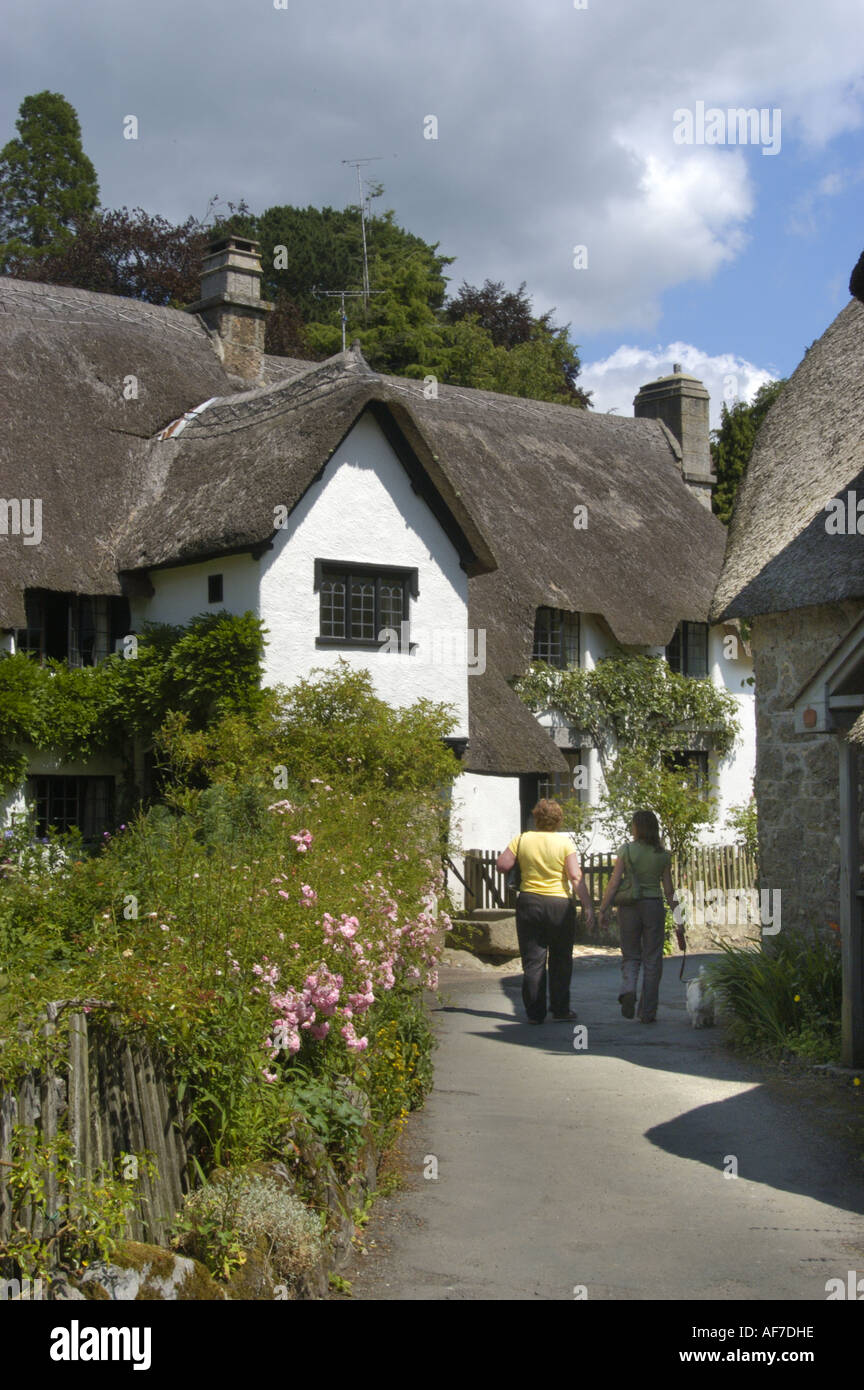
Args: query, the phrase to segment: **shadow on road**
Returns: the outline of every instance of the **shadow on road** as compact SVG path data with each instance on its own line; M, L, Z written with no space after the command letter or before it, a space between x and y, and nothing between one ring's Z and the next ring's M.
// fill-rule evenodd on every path
M622 1017L617 999L620 975L617 960L589 963L575 960L571 996L578 1018L577 1025L550 1020L536 1027L525 1020L521 1000L521 974L447 981L442 987L445 1003L433 1013L458 1014L478 1024L468 1032L511 1046L560 1056L616 1058L625 1066L623 1084L632 1086L634 1098L647 1088L639 1074L647 1070L750 1087L730 1097L686 1110L671 1120L644 1130L644 1138L665 1152L716 1168L730 1155L740 1163L739 1176L771 1188L799 1193L861 1215L864 1210L864 1174L826 1133L815 1110L802 1103L801 1083L777 1087L763 1066L732 1053L723 1044L723 1027L693 1030L686 1009L683 986L678 979L679 959L672 957L664 972L657 1023L648 1026ZM717 957L706 953L688 960L687 978L697 974L699 964ZM584 1027L583 1047L576 1048L576 1027ZM550 1072L550 1085L560 1084L560 1071ZM452 995L467 996L460 1004ZM783 1144L785 1134L795 1141Z

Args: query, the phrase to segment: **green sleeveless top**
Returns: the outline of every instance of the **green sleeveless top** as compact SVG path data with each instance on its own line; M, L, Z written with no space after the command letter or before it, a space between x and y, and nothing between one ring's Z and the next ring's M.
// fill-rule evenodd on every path
M668 850L658 851L643 841L636 841L627 843L619 852L625 859L625 864L629 862L638 881L642 898L663 898L662 878L666 868L670 866L672 857Z

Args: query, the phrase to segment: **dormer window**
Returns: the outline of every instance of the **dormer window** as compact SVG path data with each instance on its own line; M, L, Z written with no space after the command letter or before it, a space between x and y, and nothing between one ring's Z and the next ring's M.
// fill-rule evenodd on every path
M666 659L671 669L684 676L703 678L708 676L708 624L685 621L680 624L665 652Z
M543 607L537 610L535 622L532 656L532 661L541 661L561 669L579 666L580 634L579 614L563 610Z

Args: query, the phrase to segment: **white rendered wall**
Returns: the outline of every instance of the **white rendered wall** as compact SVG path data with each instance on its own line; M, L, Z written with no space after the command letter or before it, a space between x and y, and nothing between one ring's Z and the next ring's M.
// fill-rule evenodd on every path
M451 810L452 840L461 850L474 849L493 850L499 854L520 830L520 778L465 772L458 776L453 787ZM453 898L465 906L464 890L459 880L451 877L449 886ZM453 859L457 869L464 875L463 857L454 850Z
M265 685L292 684L317 667L332 667L343 657L352 667L369 669L377 693L393 706L403 706L423 697L455 706L457 720L452 736L465 737L468 732L468 666L466 652L468 580L454 547L423 500L412 490L409 478L375 420L368 413L360 418L317 482L307 492L260 560L244 554L149 573L155 596L131 600L132 627L138 629L147 620L181 625L203 611L256 612L268 630L263 675ZM416 655L365 649L318 648L319 596L314 590L315 558L418 569L419 598L410 600L411 640L422 639ZM223 601L212 606L206 601L210 574L223 575ZM469 660L476 650L469 640Z
M752 661L745 653L740 638L721 624L709 629L709 670L713 684L730 692L736 700L741 731L736 745L729 756L717 765L716 759L712 759L717 775L718 818L717 827L707 838L728 840L728 834L722 830L726 815L732 805L748 802L752 794L756 754L756 719L754 686L744 683L753 673Z
M292 683L315 667L332 667L343 657L352 667L369 669L378 696L397 708L423 697L454 706L458 719L452 735L468 736L468 676L465 656L467 617L468 580L455 549L424 501L413 491L408 476L375 420L367 413L359 419L336 454L294 510L261 561L260 614L271 634L265 657L264 679L268 685ZM425 632L440 644L435 651L428 640L416 655L365 649L317 648L315 642L319 627L319 596L314 590L314 563L316 558L364 564L396 566L419 571L419 597L409 602L412 639Z
M260 575L260 564L248 554L239 554L179 567L151 570L148 574L154 590L153 598L134 598L130 600L131 626L138 632L145 621L182 625L201 613L225 610L237 616L247 611L257 612ZM217 603L208 604L208 576L221 574L223 578L223 600Z
M503 850L511 838L520 832L520 778L465 772L457 778L453 788L452 823L459 826L458 842L463 849Z

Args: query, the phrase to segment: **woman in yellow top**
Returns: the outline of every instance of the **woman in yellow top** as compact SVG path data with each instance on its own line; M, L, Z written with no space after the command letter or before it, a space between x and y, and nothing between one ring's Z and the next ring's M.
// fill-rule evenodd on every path
M638 895L633 902L619 904L618 917L622 958L622 980L619 1001L624 1017L632 1019L637 1012L640 1023L655 1023L663 964L665 925L664 893L671 909L676 912L677 902L671 874L671 854L661 843L657 817L651 811L636 811L630 826L631 841L622 847L601 902L600 925L605 928L609 909L619 888L626 866ZM642 972L642 989L637 1010L636 997L640 968Z
M508 873L519 861L521 877L516 913L517 932L524 975L522 996L529 1022L536 1024L544 1022L547 1011L547 952L548 956L548 997L554 1019L564 1021L576 1020L577 1016L570 1008L570 985L572 970L572 950L575 934L575 906L570 889L572 885L584 908L589 929L594 927L593 906L582 874L579 856L570 838L561 832L563 812L559 803L544 798L539 801L532 812L536 829L514 837L497 859L497 870Z

